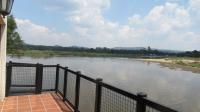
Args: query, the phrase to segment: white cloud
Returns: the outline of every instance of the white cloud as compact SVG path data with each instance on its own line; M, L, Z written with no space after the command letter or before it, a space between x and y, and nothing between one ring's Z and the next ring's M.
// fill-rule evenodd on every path
M22 39L26 42L31 44L44 45L65 45L66 47L66 44L72 42L69 37L70 37L69 34L65 33L59 33L52 30L44 26L38 25L34 23L29 20L19 19L17 18L15 19L18 25L18 30L20 34L23 38Z
M129 17L129 22L132 27L137 27L137 28L146 30L148 33L143 34L143 38L144 37L146 36L150 38L148 40L152 46L161 48L182 49L189 50L196 49L200 49L200 37L199 33L195 32L193 28L194 26L192 25L198 25L195 20L196 16L197 15L192 15L188 5L188 7L180 6L179 4L175 3L170 3L168 2L163 5L156 6L152 9L149 12L146 16L142 17L139 15L133 15L130 19ZM169 46L169 45L173 45L174 46Z
M128 18L129 22L129 24L133 24L133 25L137 24L141 24L142 20L141 22L141 16L137 14L133 15L133 16Z
M73 6L77 6L76 9L73 10L67 18L71 18L69 19L76 24L86 26L92 26L90 27L94 26L98 27L104 25L105 23L104 17L102 15L102 11L105 9L109 8L110 4L110 0L71 0L71 3L75 5Z
M166 3L165 5L157 6L152 9L148 14L145 18L144 16L143 22L141 23L143 23L147 26L151 28L153 28L153 30L156 30L160 32L160 33L165 32L170 32L168 31L177 29L176 30L180 28L184 28L189 26L191 21L190 18L188 11L183 7L178 5L179 4L173 3Z
M156 6L151 9L148 14L144 15L136 14L132 16L127 19L129 24L123 25L117 22L115 22L105 19L103 15L104 11L108 10L112 4L111 5L111 0L57 0L63 2L59 2L55 5L50 5L45 9L50 9L59 10L59 6L63 11L65 5L62 4L67 4L73 7L70 11L66 11L66 16L67 20L73 24L72 29L72 33L62 33L56 32L46 27L39 25L35 24L28 20L16 19L19 26L19 30L22 35L26 43L44 44L53 45L57 44L67 46L72 45L76 45L92 47L101 46L111 47L120 46L150 46L158 48L180 49L191 50L196 49L200 49L200 29L197 29L199 25L196 21L199 21L197 14L199 13L200 5L200 0L191 0L188 2L188 6L183 6L175 2L166 2L165 4ZM39 41L35 41L39 39Z
M189 3L191 8L195 10L200 10L200 0L190 0Z

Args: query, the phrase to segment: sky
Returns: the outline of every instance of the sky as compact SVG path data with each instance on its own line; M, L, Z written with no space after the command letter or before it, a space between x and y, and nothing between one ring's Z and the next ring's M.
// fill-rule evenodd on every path
M15 0L12 12L19 28L17 29L25 43L37 45L50 45L71 46L96 47L145 47L150 46L153 48L177 50L200 50L200 0Z

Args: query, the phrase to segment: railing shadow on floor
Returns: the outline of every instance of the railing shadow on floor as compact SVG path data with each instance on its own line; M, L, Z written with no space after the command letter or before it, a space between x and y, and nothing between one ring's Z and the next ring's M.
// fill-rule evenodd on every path
M7 65L6 89L6 96L7 96L13 93L20 92L23 90L28 90L33 89L35 94L39 94L44 91L54 91L61 96L63 102L67 102L74 110L76 112L179 112L175 110L162 105L147 99L147 95L143 93L138 93L137 95L130 93L106 83L100 78L94 79L90 77L83 75L80 71L76 72L71 70L67 67L63 67L59 65L45 65L37 63L38 64L22 63L10 62Z

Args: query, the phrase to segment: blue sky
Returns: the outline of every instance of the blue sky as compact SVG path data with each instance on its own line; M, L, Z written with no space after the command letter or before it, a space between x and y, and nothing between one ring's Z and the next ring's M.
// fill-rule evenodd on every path
M156 48L184 50L193 50L195 49L200 50L200 30L198 26L200 25L200 0L52 0L15 0L12 13L16 18L16 21L18 25L18 30L24 41L31 44L52 45L73 46L71 45L90 47L131 47L150 46Z

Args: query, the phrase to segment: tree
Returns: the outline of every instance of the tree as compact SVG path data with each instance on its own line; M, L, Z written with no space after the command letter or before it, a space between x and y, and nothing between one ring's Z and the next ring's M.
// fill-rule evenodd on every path
M152 51L150 46L148 46L147 50L149 55L150 54L151 54Z
M192 51L192 57L200 57L200 53L196 50Z
M7 49L8 53L13 54L18 54L23 48L24 43L19 34L16 30L17 30L17 25L16 23L13 15L9 16L8 15L7 22L8 20L7 33Z

